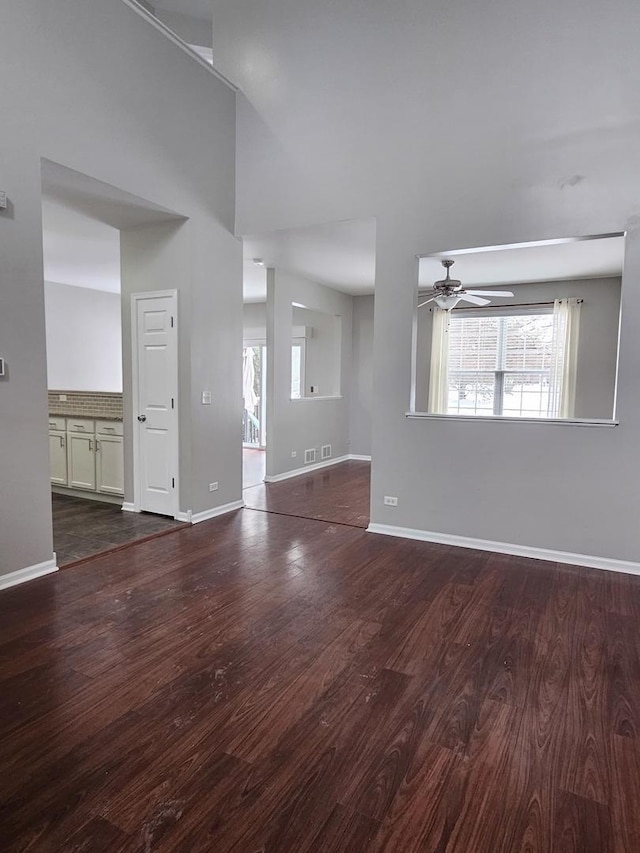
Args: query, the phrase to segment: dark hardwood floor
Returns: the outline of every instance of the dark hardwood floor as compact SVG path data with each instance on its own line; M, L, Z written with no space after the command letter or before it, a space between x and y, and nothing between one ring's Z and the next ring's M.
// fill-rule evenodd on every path
M640 848L640 578L371 535L358 528L263 512L242 510L0 593L0 851L27 851L283 853L638 853Z
M370 473L371 463L362 461L348 461L305 475L301 475L276 483L259 485L243 490L243 498L247 507L264 511L314 519L366 528L369 522Z
M53 493L52 498L54 549L59 567L66 567L94 555L112 551L134 542L175 530L186 525L171 518L145 513L123 513L119 505Z

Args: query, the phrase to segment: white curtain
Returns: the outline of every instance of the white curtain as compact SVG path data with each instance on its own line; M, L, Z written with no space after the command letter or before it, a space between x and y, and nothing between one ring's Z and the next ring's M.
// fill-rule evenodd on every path
M243 392L244 408L251 413L253 413L257 402L257 398L254 391L255 372L253 359L254 355L254 347L246 347L243 352Z
M431 356L429 389L428 412L436 414L446 414L448 409L449 379L448 361L449 349L449 341L448 337L450 317L450 312L434 306L433 313Z
M551 381L548 416L559 418L575 418L575 406L580 319L580 311L582 300L573 298L554 300L554 317L552 351Z

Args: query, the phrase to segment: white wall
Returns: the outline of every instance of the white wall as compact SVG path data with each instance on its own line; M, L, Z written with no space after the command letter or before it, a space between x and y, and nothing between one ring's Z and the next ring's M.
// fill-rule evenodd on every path
M496 304L504 305L523 303L549 302L559 298L582 298L577 365L575 418L609 419L613 417L617 364L621 282L620 278L605 278L510 285L514 298L494 300ZM432 331L432 311L425 306L417 312L418 323L416 385L416 411L428 412L429 378Z
M243 331L246 337L247 332L256 332L258 329L266 341L266 302L264 303L245 303L243 306Z
M352 377L350 407L350 453L357 455L371 456L371 412L373 396L373 347L374 317L374 296L360 296L353 299Z
M294 307L292 313L292 338L295 334L295 330L304 328L307 336L305 342L305 359L302 396L332 396L340 393L342 319L333 315L318 311Z
M196 45L206 47L211 47L213 35L211 21L177 12L172 12L160 9L154 9L153 14L182 39L190 45Z
M274 390L267 397L267 477L276 476L303 466L305 449L315 448L319 462L321 445L332 444L332 457L345 456L349 451L349 406L351 379L352 298L335 290L281 271L269 270L267 280L267 387ZM341 316L341 368L340 372L341 398L327 399L315 398L291 400L291 336L294 300L328 315ZM296 458L291 457L292 450L296 452Z
M48 389L83 391L122 392L122 337L120 295L103 291L51 282L45 282L45 310Z
M196 512L241 496L241 457L238 425L241 406L241 367L242 249L232 233L235 213L235 94L119 0L87 3L82 0L62 0L54 5L44 0L18 4L3 1L0 34L0 113L3 117L0 158L11 208L0 216L0 339L9 374L0 384L0 575L52 559L52 543L47 424L47 387L41 213L40 158L45 157L184 215L188 253L173 282L184 298L190 321L188 406L191 420L191 451L187 469L181 472L185 500ZM196 402L200 388L210 385L217 405L202 407ZM207 484L219 479L221 491L209 496Z
M294 6L284 0L214 0L217 54L223 71L242 86L238 120L238 231L249 234L304 224L371 216L377 217L373 430L372 521L428 531L635 561L640 553L640 465L637 461L640 396L637 392L637 366L640 360L640 130L637 109L640 63L636 35L640 27L640 5L634 0L618 0L606 16L597 0L486 3L458 0L445 6L409 0L399 10L384 0L320 5L304 0ZM417 254L627 230L622 294L622 323L616 428L412 420L405 417L410 391ZM384 494L399 495L398 508L383 507ZM247 61L260 45L260 64Z

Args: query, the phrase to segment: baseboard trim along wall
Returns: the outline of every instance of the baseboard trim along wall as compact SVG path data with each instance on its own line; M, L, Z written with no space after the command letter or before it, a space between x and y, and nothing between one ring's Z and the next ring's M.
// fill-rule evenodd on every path
M133 502L123 502L121 507L122 511L129 512L138 512Z
M366 531L373 533L435 543L543 560L629 574L640 575L640 563L533 547L473 538L376 523L370 523Z
M352 457L345 455L309 465L276 475L270 476L266 476L264 482L269 483L275 483L309 473L347 461Z
M190 510L183 512L179 512L175 517L176 520L192 524L196 524L219 516L239 509L243 508L245 504L243 500L239 500L208 510L203 511L199 513L194 513Z
M191 513L191 523L196 524L228 513L240 509L244 507L244 500L238 500L212 509L197 513Z
M367 455L349 454L348 459L356 461L364 461L371 462L372 458L371 455Z
M0 590L12 587L58 571L58 568L55 554L53 554L52 559L0 576Z

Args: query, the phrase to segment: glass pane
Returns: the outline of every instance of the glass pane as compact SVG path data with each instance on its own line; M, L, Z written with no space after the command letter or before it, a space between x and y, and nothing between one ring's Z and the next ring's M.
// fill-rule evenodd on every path
M297 399L301 398L302 367L302 346L299 344L293 344L292 346L291 397L293 399Z
M495 381L495 373L486 371L463 371L457 372L449 371L449 385L448 414L479 415L493 415L494 411Z
M499 318L491 317L472 317L458 318L452 317L449 330L449 370L494 370L496 366L498 344Z
M511 374L507 373L504 377L504 384L503 415L519 417L549 417L549 407L550 383L548 374L542 373L535 373L529 374L525 373Z
M503 318L505 325L504 367L508 370L529 370L550 369L553 337L553 313L539 315L510 316Z
M262 366L261 347L243 347L243 443L254 446L259 446L261 439L260 431L261 427Z

